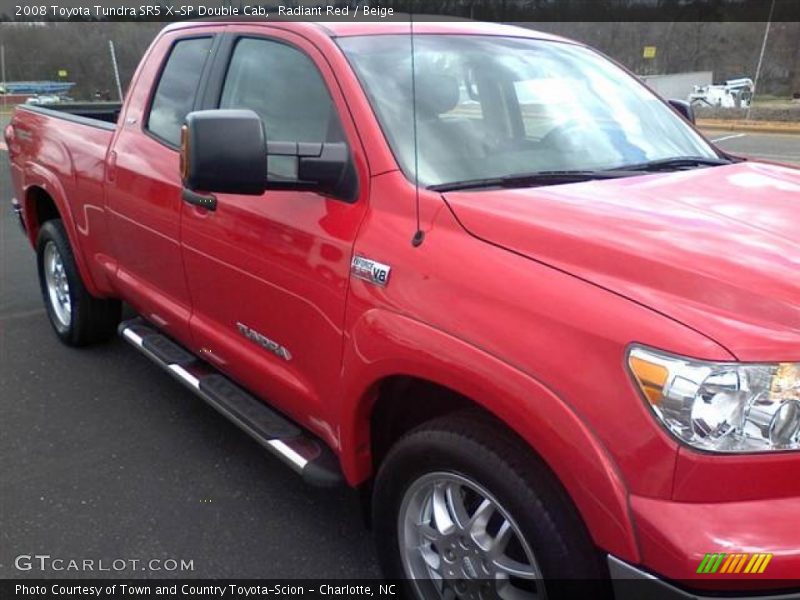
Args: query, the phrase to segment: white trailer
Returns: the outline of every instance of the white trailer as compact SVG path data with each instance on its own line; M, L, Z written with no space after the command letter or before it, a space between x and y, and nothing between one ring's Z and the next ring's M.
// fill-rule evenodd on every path
M695 86L695 90L689 96L689 102L694 105L727 108L749 108L752 101L754 89L754 81L748 77L726 81L723 85L717 85Z

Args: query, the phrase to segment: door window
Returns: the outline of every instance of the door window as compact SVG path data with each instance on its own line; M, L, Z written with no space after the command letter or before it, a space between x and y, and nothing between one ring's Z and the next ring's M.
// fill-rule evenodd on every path
M310 58L302 52L286 44L265 39L243 38L236 45L228 70L221 97L220 108L229 109L251 109L259 115L264 123L267 139L274 141L311 142L336 142L343 141L342 129L331 98L323 78Z
M208 56L212 42L211 37L182 40L175 44L164 68L153 99L147 122L147 130L171 145L178 146L180 139L180 130L188 113L192 110L203 67Z

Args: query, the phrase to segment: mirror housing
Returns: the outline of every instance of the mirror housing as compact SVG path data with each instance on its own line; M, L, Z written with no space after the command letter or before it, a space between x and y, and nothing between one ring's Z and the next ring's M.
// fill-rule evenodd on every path
M341 142L332 143L282 142L267 142L262 120L253 110L217 109L191 112L187 117L181 133L181 175L184 187L191 192L226 193L254 195L261 195L267 190L291 190L319 192L349 202L356 201L358 190L358 180L347 143Z
M267 164L267 144L263 124L259 116L252 110L206 110L189 113L181 132L181 175L184 187L196 191L259 195L265 191Z
M696 122L696 118L693 106L689 102L681 100L673 99L668 101L671 106L675 110L688 121L694 125Z
M306 142L268 142L267 147L269 170L266 185L266 189L283 190L300 190L315 191L332 196L348 202L354 202L357 196L357 177L351 160L348 146L343 142L310 143ZM286 160L290 163L291 175L279 174L273 165L279 163L286 167Z

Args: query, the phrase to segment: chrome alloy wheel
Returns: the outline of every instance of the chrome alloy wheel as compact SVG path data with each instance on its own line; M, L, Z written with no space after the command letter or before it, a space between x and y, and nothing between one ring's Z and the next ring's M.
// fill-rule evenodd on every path
M546 599L540 571L532 551L511 516L489 492L477 483L461 475L443 472L425 474L410 486L403 497L398 520L400 549L405 572L421 598L430 598L480 600L495 598L506 600Z
M43 262L45 281L52 311L60 325L66 329L70 326L72 313L69 286L61 254L53 241L48 241L44 249Z

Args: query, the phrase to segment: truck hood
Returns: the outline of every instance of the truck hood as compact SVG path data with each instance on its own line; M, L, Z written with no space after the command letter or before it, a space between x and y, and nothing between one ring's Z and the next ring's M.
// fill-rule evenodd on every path
M753 162L725 166L547 187L507 190L449 192L443 195L462 225L476 237L564 271L647 306L707 335L742 361L800 360L800 169Z

